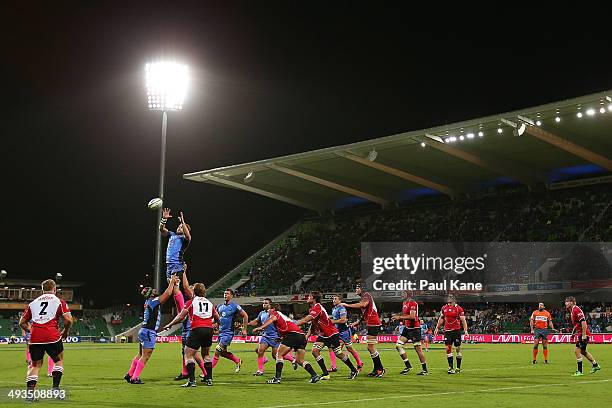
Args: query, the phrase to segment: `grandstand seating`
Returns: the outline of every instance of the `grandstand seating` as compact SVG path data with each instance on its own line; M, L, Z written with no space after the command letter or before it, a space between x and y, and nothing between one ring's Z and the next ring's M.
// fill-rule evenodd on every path
M313 289L328 291L349 290L360 275L360 242L365 241L540 241L610 241L612 237L611 209L612 197L612 185L608 184L542 192L530 192L519 189L511 189L475 199L452 201L442 199L424 204L414 203L396 210L362 212L305 220L289 235L278 241L239 272L226 280L210 297L220 296L225 288L248 276L250 280L237 289L240 295L273 295L293 293ZM315 272L316 277L300 288L292 286L300 277Z

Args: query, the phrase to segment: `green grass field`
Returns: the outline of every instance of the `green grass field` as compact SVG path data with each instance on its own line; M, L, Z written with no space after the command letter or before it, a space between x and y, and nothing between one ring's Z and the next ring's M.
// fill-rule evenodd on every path
M543 406L608 406L612 400L612 345L590 345L589 349L604 368L594 375L587 374L591 364L585 363L585 377L571 377L576 367L572 344L550 346L550 365L531 365L531 345L464 345L462 374L450 375L446 373L446 358L442 345L435 345L427 354L430 376L398 375L403 365L392 344L379 345L382 361L388 370L384 379L366 378L365 373L371 370L371 360L365 358L364 373L351 382L346 379L347 369L340 361L339 372L333 375L332 380L309 385L307 373L301 368L294 372L289 364L285 365L283 384L269 386L263 382L273 374L273 362L266 364L266 377L251 376L256 369L255 345L233 345L231 349L244 360L242 372L236 374L232 363L222 358L214 373L215 386L183 389L173 379L180 369L180 349L178 344L158 344L153 356L141 376L145 385L129 385L122 379L137 348L137 344L99 345L98 344L66 344L65 370L62 386L68 390L69 396L67 401L39 401L39 405L60 405L78 407L235 407L339 406L361 403L368 407L421 406L429 408L463 406L508 407ZM0 391L0 406L23 405L24 401L11 401L6 395L10 388L24 388L25 368L23 345L9 345L0 347ZM50 387L51 379L46 377L46 361L39 385L43 388ZM414 366L418 367L416 355L410 349L409 356ZM358 345L362 358L368 356L364 345Z

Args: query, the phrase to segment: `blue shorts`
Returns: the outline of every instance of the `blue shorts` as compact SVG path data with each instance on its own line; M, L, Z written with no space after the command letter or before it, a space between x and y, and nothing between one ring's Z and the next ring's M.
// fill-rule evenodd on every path
M138 333L138 337L140 342L141 343L143 348L150 349L154 349L155 347L156 338L157 334L156 331L151 329L141 328Z
M423 340L428 339L429 342L433 342L433 335L428 333L422 336Z
M352 334L350 329L348 329L344 331L339 333L340 340L346 344L344 345L348 345L348 346L352 345Z
M275 349L279 347L278 339L274 339L269 337L262 336L261 338L260 336L259 344L265 344Z
M218 337L218 344L222 346L228 346L231 344L233 337L233 333L220 333Z
M183 271L184 267L183 263L169 263L167 264L166 273L166 277L169 279L172 275Z

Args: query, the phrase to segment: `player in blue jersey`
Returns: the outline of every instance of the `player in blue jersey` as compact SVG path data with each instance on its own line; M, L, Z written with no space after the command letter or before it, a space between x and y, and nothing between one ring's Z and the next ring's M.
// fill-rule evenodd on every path
M169 282L172 275L178 275L180 280L181 276L185 269L184 254L191 241L191 227L185 223L185 219L182 211L178 217L179 223L176 232L169 231L166 227L168 219L172 217L170 208L163 208L162 217L159 228L162 236L169 237L166 255L166 275ZM183 309L185 304L184 297L179 288L178 282L172 293L174 298L178 313Z
M141 294L145 298L144 309L144 314L142 326L138 333L139 342L139 350L137 355L132 361L131 366L128 372L124 377L127 382L133 384L144 384L140 379L140 374L151 356L155 347L157 332L160 326L161 316L161 305L165 303L170 297L174 288L178 281L178 277L173 276L170 281L166 290L158 298L156 290L150 287L146 287L142 289Z
M276 361L277 349L278 351L280 337L276 328L275 325L270 325L265 328L260 337L258 348L256 348L258 369L253 375L256 376L264 376L264 365L267 361L265 353L268 347L272 347L272 356ZM271 298L265 298L262 304L263 310L258 314L257 318L249 322L247 326L262 326L270 316L268 311L271 307ZM289 361L293 364L294 370L298 367L297 363L291 352L290 352L283 356L283 359Z
M348 314L346 308L341 305L342 301L342 295L334 295L332 299L334 307L333 307L331 315L331 322L335 324L338 330L340 339L343 346L346 346L347 351L355 358L358 372L362 370L363 364L357 351L353 348L352 337L352 331L348 324ZM331 349L330 351L330 357L332 369L331 371L335 371L337 370L335 362L336 360L335 355Z
M189 378L185 358L185 349L191 328L191 323L189 318L183 320L181 329L182 343L182 372L173 379L176 381L184 380ZM190 285L187 276L187 264L185 264L182 279L183 291L184 289L186 300L192 299L194 295L193 289L193 285ZM194 357L195 361L198 365L202 373L200 376L204 382L207 372L204 366L204 362L198 350ZM179 314L182 311L178 311Z
M242 333L243 337L247 334L248 316L241 306L232 301L234 293L232 289L226 289L224 293L224 303L217 306L217 311L220 317L219 326L218 344L215 349L212 365L213 369L218 362L220 356L228 359L234 362L236 366L235 370L236 374L240 371L242 360L231 353L227 349L233 339L234 331L234 319L238 314L243 318Z
M427 324L424 321L421 325L421 333L422 339L425 344L425 352L429 352L429 343L433 341L433 337L431 333L431 331Z

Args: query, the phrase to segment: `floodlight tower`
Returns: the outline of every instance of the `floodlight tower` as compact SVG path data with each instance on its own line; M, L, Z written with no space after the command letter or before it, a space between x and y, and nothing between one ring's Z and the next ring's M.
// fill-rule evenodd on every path
M167 121L167 111L178 111L182 110L187 91L189 80L189 72L187 66L173 61L158 61L147 63L145 67L145 72L148 106L149 110L162 112L162 130L159 187L159 198L164 200L164 185L166 145ZM160 291L161 275L161 234L158 223L156 225L156 234L155 267L154 287ZM165 203L159 208L157 223L161 219L163 206Z

